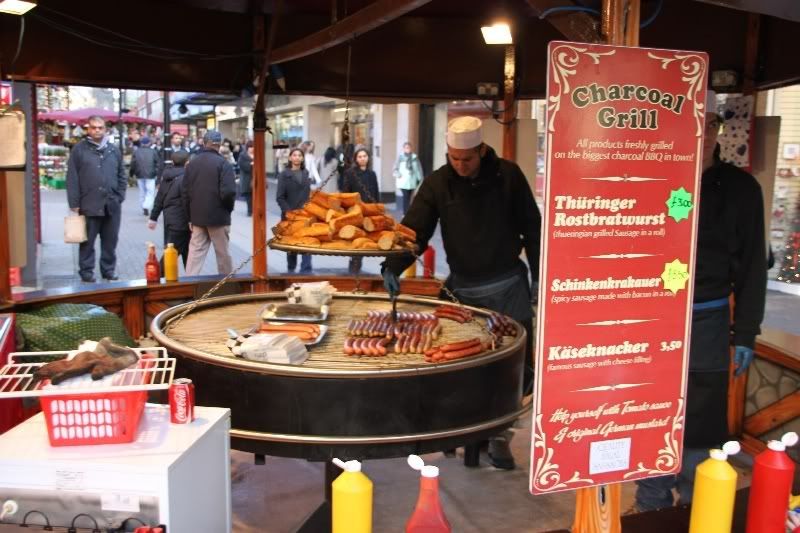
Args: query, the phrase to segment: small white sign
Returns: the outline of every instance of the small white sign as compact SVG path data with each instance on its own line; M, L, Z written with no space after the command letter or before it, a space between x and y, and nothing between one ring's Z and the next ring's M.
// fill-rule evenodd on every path
M104 511L117 511L137 513L140 512L140 498L136 495L116 493L106 493L101 496L101 509Z
M85 472L81 471L63 470L57 470L55 480L56 490L81 490L85 489Z
M590 474L598 474L625 470L629 469L631 438L620 439L592 442L590 446L590 464L589 466Z

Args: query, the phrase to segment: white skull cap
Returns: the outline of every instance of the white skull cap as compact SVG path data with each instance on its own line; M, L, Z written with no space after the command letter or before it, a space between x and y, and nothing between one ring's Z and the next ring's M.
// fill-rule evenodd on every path
M468 116L463 116L451 120L448 124L446 137L447 145L452 148L459 149L468 149L478 147L482 142L482 121L476 117Z

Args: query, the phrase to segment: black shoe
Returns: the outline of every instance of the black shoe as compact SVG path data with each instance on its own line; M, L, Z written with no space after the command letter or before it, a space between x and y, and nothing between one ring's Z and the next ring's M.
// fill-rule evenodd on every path
M149 210L147 209L143 209L143 214L144 216L148 216L149 214Z
M513 470L515 467L514 459L509 446L509 441L505 436L500 435L490 438L488 446L488 454L491 464L496 468L506 470Z
M82 282L87 283L95 283L96 279L93 274L84 275L82 274L80 275Z
M443 451L443 454L448 458L455 458L456 456L456 450L457 449L453 448L452 449L448 449Z
M103 279L107 281L115 281L119 280L119 276L113 273L109 275L103 275Z

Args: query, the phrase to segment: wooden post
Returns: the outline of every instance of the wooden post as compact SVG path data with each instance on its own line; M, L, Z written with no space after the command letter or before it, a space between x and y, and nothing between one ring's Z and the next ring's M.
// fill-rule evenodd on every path
M267 235L266 204L265 137L267 122L263 98L258 98L254 108L254 139L253 143L254 153L251 188L252 214L253 234L252 249L254 254L253 261L253 276L261 280L267 279L267 258L266 249L261 249L266 241ZM253 43L256 50L264 50L264 23L263 16L260 12L254 14L254 30ZM267 81L265 76L260 76L259 83L263 86ZM256 293L262 288L258 280L255 284ZM263 73L266 67L260 64L258 70ZM264 56L261 61L268 61Z
M7 179L6 171L0 170L0 228L4 228L0 232L0 298L4 304L12 302L12 294L9 276L10 266L10 240L9 233L11 229L8 224L8 212Z
M514 161L516 157L516 143L517 133L516 112L515 97L514 93L515 89L515 44L506 45L505 51L504 70L504 100L503 125L503 144L502 151L504 159Z
M621 484L615 484L576 490L576 508L572 533L621 533ZM602 11L602 31L608 44L634 46L639 46L640 0L603 0ZM625 6L626 2L628 6L627 23L625 21Z

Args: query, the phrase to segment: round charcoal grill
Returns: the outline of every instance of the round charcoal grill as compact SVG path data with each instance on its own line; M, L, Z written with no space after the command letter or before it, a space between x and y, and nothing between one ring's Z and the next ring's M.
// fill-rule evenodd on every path
M369 310L389 311L391 307L386 295L335 294L326 323L330 328L322 341L309 349L310 358L302 365L267 364L236 358L225 345L228 327L244 333L259 322L259 312L265 304L285 299L285 295L276 293L219 297L205 301L172 328L167 325L190 304L173 307L159 314L150 325L153 336L178 360L176 374L194 381L197 405L226 407L232 410L231 447L258 454L325 460L338 456L366 459L394 457L444 450L480 440L510 426L522 412L521 391L524 357L525 330L517 324L517 337L505 337L503 346L469 358L435 364L425 362L422 354L390 354L385 357L354 357L342 353L346 326L352 318L364 318ZM463 340L487 334L477 322L461 324L442 318L443 332L439 342ZM400 296L397 311L432 311L442 301L420 297ZM471 307L481 324L489 312Z

